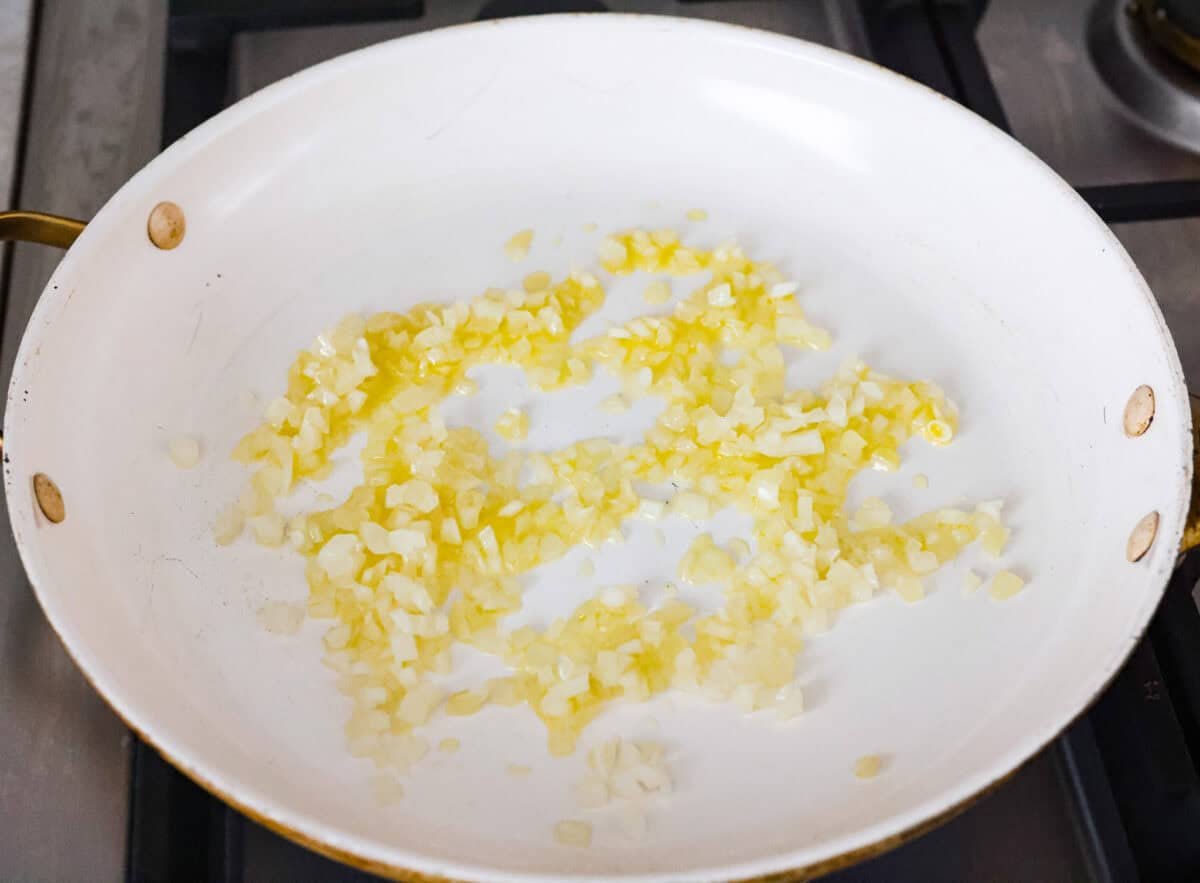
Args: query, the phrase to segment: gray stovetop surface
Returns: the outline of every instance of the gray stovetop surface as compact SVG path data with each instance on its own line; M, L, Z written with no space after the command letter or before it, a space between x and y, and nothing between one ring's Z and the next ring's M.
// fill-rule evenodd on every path
M24 82L24 71L28 51L30 19L30 0L0 0L0 191L7 195L11 192L14 175Z
M33 0L0 0L0 189L25 207L87 217L157 150L162 100L166 0L42 0L32 76L26 76ZM0 880L115 881L123 878L128 792L128 737L124 728L87 685L41 616L12 547L5 514L0 534ZM1016 135L1075 185L1200 176L1200 159L1151 141L1107 109L1081 45L1088 1L994 0L980 33L985 54ZM928 837L927 879L1021 880L1080 879L1085 876L1048 757L1042 756L981 805ZM417 21L242 35L234 42L232 83L240 96L313 62L392 36L472 18L482 0L429 3L431 14ZM1200 296L1194 283L1200 246L1200 220L1121 225L1116 231L1153 287L1173 330L1193 389L1200 387ZM853 50L859 47L841 1L739 0L684 5L672 0L615 0L611 9L690 14L765 27ZM15 250L5 315L0 378L5 384L22 327L57 257L47 250L22 245ZM316 865L299 849L251 826L246 841L245 880L329 880L343 875L327 865ZM26 138L25 165L14 188L14 155L19 137ZM30 89L30 113L22 129L21 98ZM900 869L887 863L873 868L890 878ZM845 873L844 880L868 879L862 870Z

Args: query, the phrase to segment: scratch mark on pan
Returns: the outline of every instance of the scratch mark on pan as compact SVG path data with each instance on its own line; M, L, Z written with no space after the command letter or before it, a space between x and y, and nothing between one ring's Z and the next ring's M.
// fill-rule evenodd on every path
M177 557L170 557L164 556L160 559L165 562L171 562L177 564L192 576L196 581L200 581L198 574L181 559Z
M462 102L450 117L426 136L427 141L434 140L455 123L490 89L498 77L493 74L483 85Z
M197 338L198 334L203 318L203 311L201 311L197 318L196 323L187 348L186 353L190 353L191 350Z

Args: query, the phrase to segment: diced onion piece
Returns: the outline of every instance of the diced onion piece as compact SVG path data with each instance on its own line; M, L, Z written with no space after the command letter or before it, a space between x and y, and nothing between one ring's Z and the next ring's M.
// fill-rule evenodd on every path
M388 487L385 497L386 504L390 509L399 506L407 506L420 513L427 513L439 506L439 498L436 491L429 482L421 479L413 479L402 484Z
M947 421L934 419L928 422L922 430L921 433L926 440L937 445L942 445L947 444L952 440L954 433L953 429Z
M723 283L709 290L707 297L708 302L711 306L718 307L728 307L733 305L735 301L731 286L727 283Z
M790 720L803 712L804 708L803 695L799 687L790 686L783 689L776 706L776 712L780 720Z
M593 829L591 824L583 821L575 820L561 820L554 827L554 839L562 845L581 848L586 848L591 845Z
M614 237L607 237L599 244L598 255L602 265L607 269L614 271L621 269L628 257L627 247Z
M457 716L465 716L474 714L483 708L487 703L489 696L487 690L464 690L452 694L445 703L445 710L448 715Z
M415 686L401 700L396 710L396 717L400 720L411 725L417 725L424 724L430 717L434 709L441 700L442 696L441 689L428 681Z
M901 576L896 579L896 591L907 603L914 603L920 601L925 597L925 593L924 586L921 580L915 577L905 576Z
M524 259L528 256L534 237L534 231L530 229L524 229L513 235L505 244L504 251L507 257L513 261L519 261Z
M357 555L360 544L358 538L352 534L338 534L328 540L317 554L317 562L328 576L336 580L352 575L357 565Z
M179 436L171 440L168 444L168 452L171 460L179 469L190 469L196 466L199 462L201 455L200 443L196 438L189 436Z
M993 558L998 558L1002 553L1009 539L1010 531L1001 525L995 524L984 531L980 539L980 545L987 554Z
M261 545L269 547L277 547L283 544L285 532L285 519L277 513L268 513L248 519L256 541Z
M498 420L495 427L496 433L502 438L509 441L518 441L526 438L529 428L529 418L525 413L517 409L509 409Z
M856 760L854 766L854 773L855 777L861 780L867 780L876 777L882 769L883 761L881 756L876 754L862 756Z
M1024 580L1007 570L996 573L993 577L988 588L989 594L993 599L1001 601L1009 599L1019 593L1025 585Z
M526 292L531 293L543 291L551 286L552 278L548 272L541 271L527 275L523 281L523 286Z

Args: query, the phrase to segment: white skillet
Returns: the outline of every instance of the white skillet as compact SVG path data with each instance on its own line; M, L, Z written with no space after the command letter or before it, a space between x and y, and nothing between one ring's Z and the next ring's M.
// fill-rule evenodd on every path
M383 874L492 880L701 880L829 869L898 842L998 782L1055 736L1104 686L1143 632L1176 559L1191 486L1190 416L1178 359L1153 297L1116 239L1064 182L1009 138L939 95L862 61L796 40L694 20L568 15L479 24L393 41L325 63L247 98L172 146L114 195L68 251L31 318L16 362L4 424L7 502L21 555L48 617L91 682L129 724L187 774L257 819L320 850ZM287 639L264 632L254 614L263 601L304 598L300 559L246 543L220 550L208 527L245 476L226 454L256 417L241 404L245 391L277 395L293 355L344 314L471 296L490 284L514 285L524 273L590 262L600 234L582 232L588 222L605 229L671 225L700 245L733 236L801 281L807 313L835 334L834 352L799 358L795 379L814 383L852 354L887 372L937 380L962 407L961 436L946 450L913 443L901 472L861 478L854 496L880 492L905 516L953 502L1006 497L1015 540L999 566L970 553L938 575L929 599L913 606L887 596L846 612L803 652L800 671L810 708L789 726L672 696L607 712L585 734L585 747L606 736L651 737L668 744L678 792L652 814L647 839L629 844L601 816L589 850L557 845L549 831L557 819L578 816L569 792L585 761L548 757L541 726L527 709L495 709L465 720L438 719L427 735L459 737L463 749L422 765L398 805L381 810L370 797L371 769L347 755L340 732L347 706L320 660L320 622ZM512 404L530 407L535 448L587 434L631 432L647 419L637 410L623 423L593 407L605 390L537 398L507 374L494 373L462 417L486 424ZM691 528L673 525L666 554L643 532L599 555L596 584L668 576ZM578 553L534 584L529 616L542 620L592 591L576 574ZM1023 594L1004 604L960 592L964 568L1012 567L1030 580ZM164 199L183 207L187 234L175 250L159 250L147 237L147 216ZM1153 387L1157 414L1144 436L1126 436L1121 415L1135 387ZM37 509L33 474L48 474L62 491L67 518L53 525ZM178 434L199 435L206 455L195 471L177 471L165 449ZM1157 536L1140 562L1126 560L1134 523L1157 511ZM530 260L515 266L501 254L505 239L526 226L538 233ZM612 289L610 316L640 311L640 283ZM869 783L852 778L855 758L885 754L885 772ZM335 485L353 480L354 455L347 451ZM533 766L528 780L508 777L508 762ZM708 210L708 222L685 221L689 208ZM929 490L912 489L914 473L930 476Z

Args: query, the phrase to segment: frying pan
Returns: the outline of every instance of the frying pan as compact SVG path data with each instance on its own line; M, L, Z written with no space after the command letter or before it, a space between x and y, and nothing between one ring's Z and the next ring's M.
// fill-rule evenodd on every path
M697 21L621 16L549 17L470 25L390 42L325 63L253 95L181 139L120 189L70 246L32 315L17 357L4 422L6 495L19 552L47 616L83 671L129 725L192 778L271 828L357 866L399 878L700 880L828 871L914 835L1002 780L1089 705L1140 637L1176 562L1188 508L1192 468L1189 406L1178 359L1155 301L1122 247L1071 189L1015 142L950 101L863 61L793 39ZM962 409L960 436L945 450L914 443L900 472L861 477L851 497L882 493L903 518L938 506L1004 497L1014 540L999 564L967 555L938 574L927 600L910 606L889 595L849 609L800 656L808 710L786 726L670 694L647 704L612 707L584 732L584 747L615 735L664 743L678 788L652 815L645 840L624 842L599 821L591 849L562 846L549 834L556 819L579 816L568 787L584 773L583 751L562 760L547 755L544 730L528 709L490 709L470 719L435 718L425 735L459 738L463 750L419 765L394 807L372 801L369 765L348 756L341 733L348 706L320 661L323 623L310 621L291 638L264 632L254 614L265 601L305 598L301 558L245 542L217 549L209 525L246 477L227 452L259 416L243 407L244 394L277 395L293 355L349 311L402 310L422 300L464 298L532 271L590 264L603 230L671 226L701 245L732 236L800 281L803 308L835 336L832 351L798 359L795 379L813 384L853 355L890 374L938 381ZM630 430L638 416L599 416L589 392L539 399L516 376L492 376L461 419L486 425L510 405L530 407L532 447ZM597 582L634 582L668 577L687 539L673 534L665 552L638 532L598 556ZM573 575L577 557L528 590L530 616L549 615L592 591ZM1016 569L1028 587L1004 604L959 591L965 566ZM8 234L69 243L78 228L36 215L6 219ZM165 453L170 438L197 435L205 453L196 470L176 470ZM58 487L66 518L49 521L32 489L38 473ZM518 266L503 256L502 243L522 227L537 231L530 258ZM354 484L355 453L348 447L323 491ZM886 759L878 778L858 782L850 770L867 753ZM637 290L612 286L610 307L637 312ZM178 206L180 227L147 224L161 202ZM508 762L533 768L520 782L505 774ZM927 491L911 487L915 472L930 476ZM683 220L697 206L709 221Z

